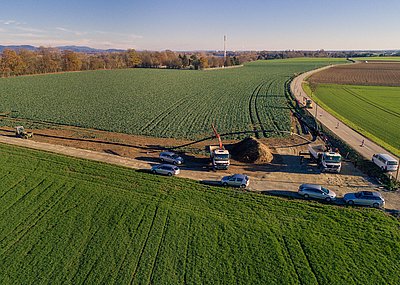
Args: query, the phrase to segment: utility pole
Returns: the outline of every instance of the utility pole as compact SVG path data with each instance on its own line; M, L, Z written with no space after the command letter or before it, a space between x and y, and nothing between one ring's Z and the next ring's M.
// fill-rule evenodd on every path
M315 125L317 132L318 130L318 124L317 120L318 110L318 106L319 105L315 104L315 121L316 127Z
M226 35L224 35L224 67L226 63L226 53L227 55L226 48Z

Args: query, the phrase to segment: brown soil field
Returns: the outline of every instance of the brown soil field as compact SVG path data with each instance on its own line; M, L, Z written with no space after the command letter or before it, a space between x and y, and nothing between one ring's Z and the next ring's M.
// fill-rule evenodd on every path
M393 62L387 63L377 62L369 63L361 63L335 66L331 68L316 73L309 78L308 79L309 82L317 84L324 83L331 84L367 85L376 86L400 86L400 62L398 63Z

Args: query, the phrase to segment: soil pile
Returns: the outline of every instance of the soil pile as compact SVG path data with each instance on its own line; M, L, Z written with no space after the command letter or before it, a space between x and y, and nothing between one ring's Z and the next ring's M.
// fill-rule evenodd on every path
M249 163L268 163L272 161L273 157L270 148L265 145L256 139L257 138L249 137L239 142L233 146L231 152L234 158L239 161Z

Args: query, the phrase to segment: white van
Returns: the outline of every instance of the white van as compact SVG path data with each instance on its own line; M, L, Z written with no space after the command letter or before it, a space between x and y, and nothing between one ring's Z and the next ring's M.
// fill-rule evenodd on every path
M387 154L374 154L372 158L372 162L373 162L378 166L384 171L396 171L398 168L398 161L394 158Z

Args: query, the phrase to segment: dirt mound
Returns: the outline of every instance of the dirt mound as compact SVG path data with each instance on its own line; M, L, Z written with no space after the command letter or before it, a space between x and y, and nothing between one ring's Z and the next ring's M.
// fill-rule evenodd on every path
M273 156L269 148L255 138L249 137L234 145L233 146L231 152L234 158L239 161L249 163L267 163L272 162Z

